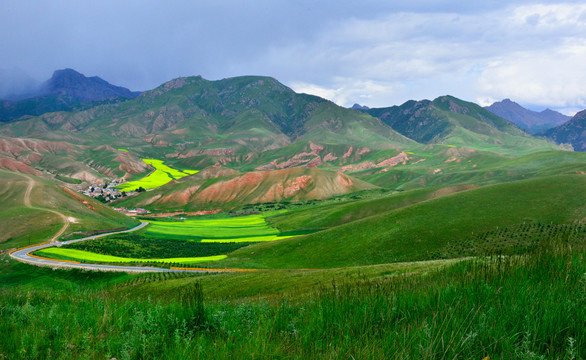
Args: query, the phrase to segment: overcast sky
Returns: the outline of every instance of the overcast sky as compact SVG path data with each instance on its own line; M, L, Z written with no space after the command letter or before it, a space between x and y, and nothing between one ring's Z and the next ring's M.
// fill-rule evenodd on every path
M2 74L17 74L21 71L38 80L46 80L55 69L72 68L88 76L97 75L114 84L145 91L178 76L200 75L211 80L248 74L272 76L297 91L319 95L344 106L358 103L372 107L398 105L410 99L430 99L447 94L484 105L507 98L536 110L548 107L570 113L586 108L586 5L581 1L558 2L446 0L424 1L340 1L271 0L255 1L217 0L157 1L114 1L4 0L0 14L0 69Z

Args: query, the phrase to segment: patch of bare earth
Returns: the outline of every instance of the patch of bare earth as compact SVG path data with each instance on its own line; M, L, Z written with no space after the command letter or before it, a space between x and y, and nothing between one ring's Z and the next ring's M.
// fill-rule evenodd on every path
M21 173L33 175L41 175L38 171L23 163L18 161L6 158L0 158L0 168Z

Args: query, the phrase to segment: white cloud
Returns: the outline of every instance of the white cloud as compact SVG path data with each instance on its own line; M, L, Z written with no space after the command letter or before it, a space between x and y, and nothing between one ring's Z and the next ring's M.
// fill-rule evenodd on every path
M409 98L430 98L448 93L487 105L492 102L508 97L521 103L559 108L584 107L586 88L586 5L578 4L523 5L478 13L463 14L451 13L397 13L374 19L346 19L333 24L311 41L284 45L272 48L267 59L268 63L290 65L287 59L293 59L298 70L287 78L294 88L328 98L341 105L347 106L363 100L368 106L387 106L401 103Z
M319 96L330 100L337 104L349 106L355 103L373 103L371 102L386 103L384 97L404 91L404 86L399 83L384 83L369 81L358 81L351 79L343 79L341 78L334 81L338 86L334 88L328 88L319 86L314 84L299 82L290 83L291 88L297 92L302 93L306 93Z
M509 97L521 103L540 104L558 108L579 107L586 108L586 40L582 40L579 44L568 41L561 43L558 47L544 51L535 50L510 54L505 58L492 62L479 78L478 85L478 92L488 97L497 98Z

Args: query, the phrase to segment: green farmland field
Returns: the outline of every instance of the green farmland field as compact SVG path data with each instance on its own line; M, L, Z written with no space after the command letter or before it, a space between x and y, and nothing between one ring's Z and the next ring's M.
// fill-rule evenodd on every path
M54 259L80 261L91 262L107 262L111 263L116 262L126 263L139 262L179 263L185 264L194 263L199 263L220 260L226 258L226 255L220 255L204 257L182 257L174 258L152 259L147 259L129 258L100 254L94 253L86 251L73 249L52 247L35 252L35 255Z
M163 262L188 264L222 260L226 258L228 253L256 242L264 242L284 239L299 235L291 232L281 234L278 230L269 226L262 215L251 215L240 217L203 219L199 218L180 221L170 221L158 220L152 221L147 229L135 234L118 234L103 238L67 245L61 248L52 248L43 250L35 253L40 256L57 259L92 262Z
M182 238L188 238L200 240L203 242L246 242L269 241L284 239L294 236L289 234L280 234L279 230L269 226L266 222L263 215L250 215L238 217L218 219L191 219L179 222L159 221L150 221L150 225L145 234L145 235L152 236Z
M119 185L117 188L122 191L130 191L135 190L141 187L145 189L153 189L164 185L173 180L179 179L186 176L192 175L198 172L198 170L187 170L181 171L170 167L164 164L164 161L155 159L143 159L144 162L154 167L156 171L154 171L144 178Z

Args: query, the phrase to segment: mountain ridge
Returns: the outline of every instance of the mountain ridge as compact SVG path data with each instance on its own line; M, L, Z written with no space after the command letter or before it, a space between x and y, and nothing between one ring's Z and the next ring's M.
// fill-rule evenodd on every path
M548 109L538 112L527 109L509 99L505 99L499 102L496 102L489 106L485 107L489 111L516 124L516 125L532 134L535 134L560 125L572 118L550 109Z
M373 108L366 110L360 110L378 118L395 130L407 137L424 144L447 144L505 153L516 152L533 152L532 148L539 146L549 146L551 149L553 145L548 145L526 133L511 122L494 114L474 103L464 101L449 95L445 95L432 100L410 100L401 105L383 108Z

